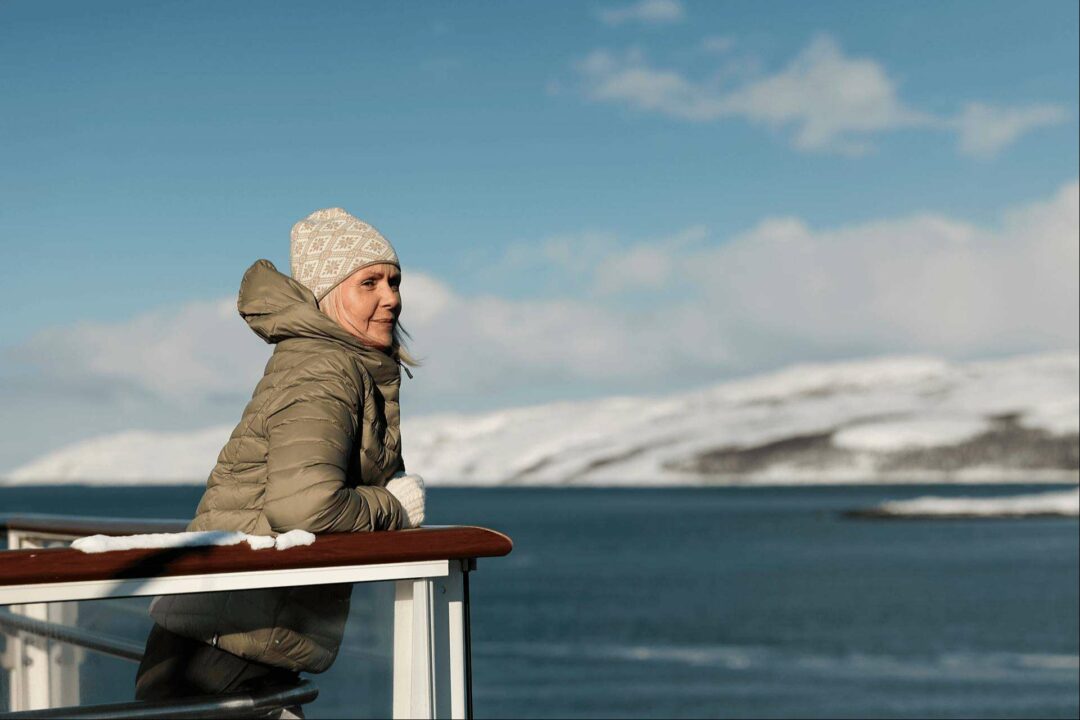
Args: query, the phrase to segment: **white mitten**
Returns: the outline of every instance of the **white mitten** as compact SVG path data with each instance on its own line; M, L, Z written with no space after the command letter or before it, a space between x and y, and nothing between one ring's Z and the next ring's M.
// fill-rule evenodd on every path
M399 474L393 478L386 484L385 489L395 496L404 508L406 515L403 527L408 528L418 527L423 523L425 512L425 487L422 477L416 474Z

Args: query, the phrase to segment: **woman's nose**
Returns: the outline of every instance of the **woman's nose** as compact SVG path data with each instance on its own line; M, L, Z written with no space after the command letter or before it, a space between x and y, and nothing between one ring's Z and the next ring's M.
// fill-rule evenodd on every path
M383 289L381 306L392 309L396 309L401 305L400 295L391 287L388 285Z

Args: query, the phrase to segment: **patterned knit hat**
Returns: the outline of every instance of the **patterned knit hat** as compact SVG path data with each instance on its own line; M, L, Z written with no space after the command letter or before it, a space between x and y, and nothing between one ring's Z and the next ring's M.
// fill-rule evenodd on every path
M316 211L293 226L291 233L291 273L293 278L311 290L318 302L337 285L358 269L374 264L388 263L401 267L393 246L373 227L340 208L329 208Z

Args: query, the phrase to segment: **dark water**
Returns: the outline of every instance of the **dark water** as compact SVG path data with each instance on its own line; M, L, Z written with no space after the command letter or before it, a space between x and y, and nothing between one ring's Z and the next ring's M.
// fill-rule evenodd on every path
M475 706L477 717L1076 717L1080 711L1078 524L1076 519L889 521L843 519L838 511L924 494L987 496L1039 491L1021 487L926 487L736 488L649 490L601 489L435 489L430 492L428 516L431 524L480 524L511 534L516 548L508 558L483 560L472 578ZM199 488L62 488L0 488L0 510L124 516L181 517L190 515L199 496ZM352 692L348 673L338 667L316 680L325 694L310 716L338 714L330 704Z

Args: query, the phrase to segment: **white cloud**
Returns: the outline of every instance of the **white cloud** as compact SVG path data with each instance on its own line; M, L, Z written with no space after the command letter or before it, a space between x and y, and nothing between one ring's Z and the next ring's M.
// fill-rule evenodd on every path
M586 97L595 101L615 103L692 122L709 122L735 118L788 131L794 148L804 151L859 155L873 149L873 139L882 133L913 127L935 130L957 131L962 153L990 156L1032 129L1061 122L1067 116L1061 108L1047 104L1025 108L993 108L971 103L958 118L938 117L911 107L900 98L898 85L881 64L871 58L847 56L831 36L819 35L781 70L765 75L744 72L741 83L731 83L732 68L753 68L755 63L747 59L720 68L710 80L695 81L676 70L659 68L649 63L640 47L620 53L596 49L576 64Z
M895 84L878 63L866 58L846 57L832 38L820 35L782 71L746 83L730 91L717 84L693 82L676 71L655 69L648 64L639 49L620 55L595 50L578 66L586 81L586 93L593 100L624 102L639 109L656 111L688 121L709 121L738 116L754 122L794 129L793 143L798 149L861 152L868 148L867 136L881 131L931 122L927 117L905 106L898 98Z
M424 361L415 381L427 392L453 395L521 389L536 383L567 383L583 380L636 380L662 366L666 356L662 345L648 340L658 329L645 323L634 324L626 314L580 297L514 300L492 296L464 296L431 278L420 284L412 278L402 300L407 309L421 301L420 293L436 294L441 298L438 311L407 323L416 341L413 348Z
M728 95L725 101L731 111L755 121L794 128L794 145L801 150L837 150L845 152L861 152L868 148L867 135L903 127L929 124L929 118L909 108L898 98L896 85L879 63L867 58L853 58L844 54L834 40L826 36L818 36L781 72L744 85Z
M961 357L1075 347L1078 342L1078 183L1067 184L1048 199L1009 211L997 226L984 226L948 216L923 214L816 230L797 218L770 218L731 240L703 248L708 232L699 226L649 242L606 244L573 266L581 275L582 290L556 299L511 300L494 297L468 297L442 287L443 310L415 328L418 349L432 360L424 371L430 391L447 392L460 387L486 388L492 384L615 380L639 386L669 376L710 369L717 374L807 359L884 352L929 352ZM566 256L538 250L526 271L566 274ZM534 248L574 246L572 240L562 237Z
M615 26L630 22L635 22L652 25L678 23L684 19L685 13L682 3L678 0L638 0L640 1L626 6L603 9L598 12L598 17L606 24Z
M588 230L575 233L565 233L549 236L537 242L516 242L509 244L497 265L489 268L489 272L504 275L518 273L525 268L544 266L550 268L558 268L571 276L579 276L591 270L597 262L610 256L619 246L616 234L608 232Z
M816 231L796 219L769 220L719 248L686 260L687 272L695 272L711 303L726 319L729 329L748 328L773 342L749 351L760 356L786 344L794 353L800 343L837 350L846 347L873 351L922 350L963 356L1069 347L1078 345L1078 254L1080 185L1073 181L1049 199L1009 213L999 228L987 228L944 216L922 215Z
M734 47L735 43L733 38L729 36L714 35L703 38L700 44L701 49L706 53L722 54L726 53Z
M585 91L588 97L596 101L621 102L641 110L654 111L684 120L697 121L713 120L732 114L721 95L691 81L674 71L657 69L648 65L640 51L633 49L621 55L602 50L593 51L577 66L586 81Z
M436 320L455 299L454 293L442 282L424 273L410 272L402 285L403 311L401 319L403 325L426 327Z
M15 352L19 360L36 366L47 376L95 386L118 393L135 392L180 404L198 404L219 395L233 395L256 379L271 349L249 331L237 313L235 299L226 298L215 301L197 301L175 308L158 309L142 313L127 321L115 323L79 323L74 326L44 330Z
M597 269L596 282L597 290L602 294L611 294L628 287L647 289L658 289L668 285L672 269L671 256L661 248L642 245L629 249Z
M702 224L688 228L672 236L655 241L638 243L612 253L596 266L593 281L593 288L599 295L609 295L631 289L636 292L661 289L668 285L675 270L675 262L681 256L685 255L687 251L707 238L707 230Z
M954 121L960 136L960 150L965 154L978 157L991 157L1024 134L1037 128L1056 125L1066 120L1067 114L1064 109L1058 106L1045 104L1014 108L1004 108L988 106L980 103L969 103Z

